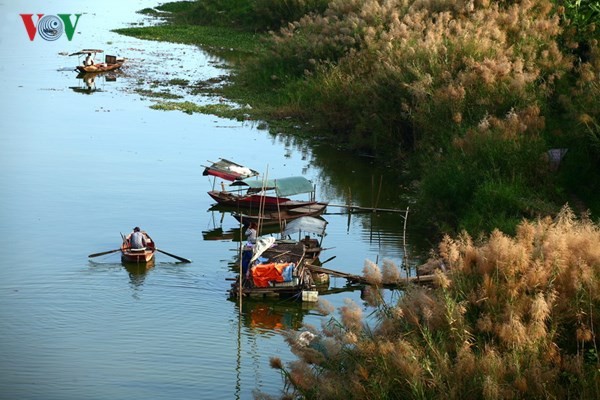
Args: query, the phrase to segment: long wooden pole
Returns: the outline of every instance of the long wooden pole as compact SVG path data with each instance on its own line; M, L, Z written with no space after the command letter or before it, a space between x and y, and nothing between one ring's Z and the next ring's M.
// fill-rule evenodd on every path
M380 178L379 187L376 199L375 205L375 209L379 208L378 207L379 202L382 189L382 183L383 177L381 174Z
M239 309L240 320L241 319L242 311L243 284L243 253L242 249L243 243L243 234L242 232L243 228L243 224L240 223L240 231L239 254L239 281L238 285Z
M407 277L407 281L410 274L409 268L408 265L408 254L406 246L406 230L409 208L407 205L407 207L404 219L403 238L404 258L403 256Z
M269 167L267 163L267 165L266 172L263 179L261 190L263 194L259 203L259 209L257 229L257 237L262 228L262 225L264 217L264 213L266 201L266 197L264 194L265 189L267 181L268 181L268 169ZM276 192L276 196L278 199L277 190L275 188Z
M372 211L387 212L405 213L406 210L400 209L377 208L367 207L358 206L347 204L327 204L327 207L333 207L346 208L352 210Z

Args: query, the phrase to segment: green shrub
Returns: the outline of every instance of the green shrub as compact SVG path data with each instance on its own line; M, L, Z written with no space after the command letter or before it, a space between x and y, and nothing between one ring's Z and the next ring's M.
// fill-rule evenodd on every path
M551 204L556 201L564 200L551 191L553 179L545 151L544 142L539 138L544 126L537 107L531 107L518 113L511 111L502 119L489 118L484 120L477 129L473 129L461 138L457 138L447 152L437 154L428 162L421 182L417 212L444 231L450 228L447 224L473 233L488 232L500 227L505 231L511 233L522 218L531 218L557 211Z

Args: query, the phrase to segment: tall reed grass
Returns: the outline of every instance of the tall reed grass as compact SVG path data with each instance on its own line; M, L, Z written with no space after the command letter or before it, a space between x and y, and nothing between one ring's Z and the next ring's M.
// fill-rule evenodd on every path
M256 59L245 59L233 78L234 88L224 87L225 94L268 112L272 120L299 120L347 148L374 156L405 171L407 163L415 179L415 219L442 232L491 232L496 226L511 234L520 220L556 212L565 201L575 197L580 206L600 213L600 176L597 172L600 165L600 57L596 27L600 12L597 2L573 0L255 0L197 0L185 15L187 23L209 23L262 32L273 30L265 45L256 47ZM559 171L549 171L546 153L551 148L569 149ZM253 93L244 99L239 95L245 91Z
M435 398L458 399L537 399L598 398L600 394L600 362L598 355L600 322L600 228L588 219L577 219L566 205L555 219L544 218L533 221L523 220L512 237L497 230L477 242L465 233L453 238L447 235L439 245L438 256L449 271L446 275L438 271L436 288L410 287L396 304L385 304L379 296L371 296L378 299L376 327L364 324L360 307L350 301L339 310L339 317L331 317L319 330L308 326L309 340L299 341L300 333L290 333L288 340L299 360L287 365L275 360L272 366L281 370L291 398L338 399L420 399ZM365 273L373 283L385 283L384 277L396 277L390 270L396 268L388 261L382 274L374 263L366 262Z
M307 90L316 89L317 93L307 96L306 107L313 106L328 126L334 127L341 122L343 129L335 130L347 137L370 137L384 149L394 148L437 147L448 144L455 135L476 124L486 115L501 116L511 109L526 106L544 99L552 92L554 82L570 68L569 60L559 49L556 40L560 32L559 20L549 1L539 0L504 3L394 0L383 2L376 0L332 1L323 15L306 16L285 28L273 38L271 51L258 63L265 68L276 65L293 77L316 80L317 84L307 86ZM346 111L341 120L338 110Z
M550 0L492 1L402 0L332 0L324 13L304 16L273 35L268 50L247 73L245 80L263 88L275 87L282 104L294 104L298 117L311 119L318 127L349 147L400 164L412 158L413 171L420 182L416 215L435 215L436 221L427 220L428 224L446 232L463 230L489 232L496 226L513 233L519 219L555 212L567 198L567 193L549 173L544 164L544 153L552 146L568 146L566 138L549 135L546 119L556 120L554 111L565 121L573 116L584 122L576 127L578 133L569 133L563 136L585 135L590 142L597 137L597 118L591 110L597 98L596 50L589 53L588 61L579 65L566 43L574 43L565 33L565 13ZM504 121L505 127L485 125L494 121ZM486 136L474 135L483 128L489 132ZM589 94L578 96L584 86ZM535 112L535 118L521 118ZM587 176L597 183L600 179Z

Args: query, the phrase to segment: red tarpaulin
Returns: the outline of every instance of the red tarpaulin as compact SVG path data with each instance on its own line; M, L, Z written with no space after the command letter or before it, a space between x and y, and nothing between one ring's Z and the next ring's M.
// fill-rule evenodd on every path
M290 263L270 263L268 264L259 264L251 268L253 282L255 287L268 287L270 281L280 282L284 282L283 273L286 267L290 265Z

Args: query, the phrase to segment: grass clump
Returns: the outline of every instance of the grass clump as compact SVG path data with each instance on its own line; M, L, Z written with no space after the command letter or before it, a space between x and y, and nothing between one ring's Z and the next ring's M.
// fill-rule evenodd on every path
M179 99L183 97L183 96L168 92L169 91L162 91L158 92L146 89L136 89L135 92L145 97L159 98L164 99Z
M149 107L156 110L171 111L181 111L188 114L198 113L214 115L224 118L235 119L239 121L245 120L249 118L249 116L245 110L241 108L237 108L226 104L217 104L199 105L190 101L174 102L161 101Z
M391 399L418 398L475 399L538 398L598 398L600 394L600 362L598 355L600 320L600 256L600 228L587 219L576 219L569 208L565 206L555 219L544 218L534 221L521 221L513 237L496 231L476 242L466 232L454 238L446 236L439 246L439 256L449 274L437 273L437 286L433 289L411 287L397 303L386 304L375 287L365 299L376 305L378 322L374 327L367 327L361 320L361 307L350 302L339 310L340 318L332 318L318 330L306 327L308 334L290 333L288 340L299 359L285 366L274 359L272 366L281 370L290 395L304 398ZM385 283L385 276L398 276L390 272L395 266L387 262L382 273L374 263L366 263L365 269L373 283Z

